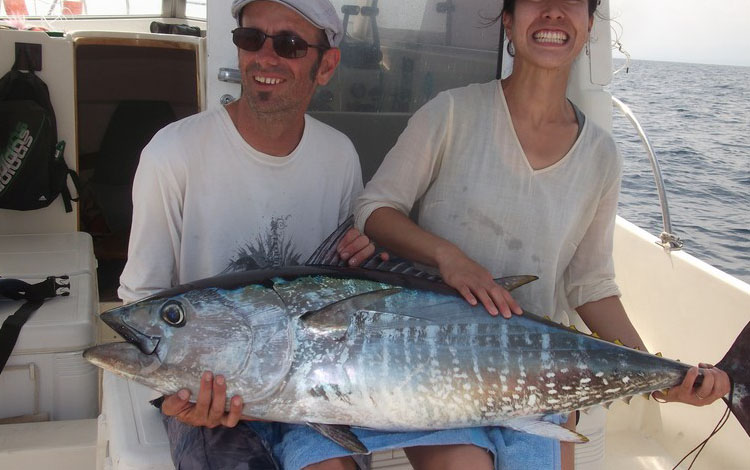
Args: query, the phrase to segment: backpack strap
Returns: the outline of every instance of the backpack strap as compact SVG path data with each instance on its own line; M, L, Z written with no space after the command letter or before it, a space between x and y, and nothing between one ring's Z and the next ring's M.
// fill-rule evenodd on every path
M74 170L67 167L64 159L65 141L59 141L55 148L54 163L55 173L54 180L55 190L59 191L62 197L66 213L70 213L73 210L71 202L77 202L79 199L81 183L77 174ZM76 197L72 197L67 182L69 176L76 191Z
M69 276L49 276L46 280L36 284L32 284L16 279L0 278L0 297L16 300L26 299L26 302L4 321L0 330L0 374L4 368L12 352L22 328L31 315L43 305L45 299L57 296L68 296L70 292Z
M77 174L74 170L70 169L66 167L66 183L61 190L61 194L65 208L67 214L73 211L72 202L78 202L80 197L80 186L81 186L79 178ZM72 197L71 193L67 185L67 177L69 176L75 188L77 197Z

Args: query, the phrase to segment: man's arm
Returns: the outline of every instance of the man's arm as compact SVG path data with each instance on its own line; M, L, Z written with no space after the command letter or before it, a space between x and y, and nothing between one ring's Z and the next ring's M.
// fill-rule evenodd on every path
M144 148L133 183L133 215L128 250L128 260L121 276L118 296L127 303L138 300L156 292L172 287L178 283L177 266L181 243L182 226L183 176L171 166L163 154L177 151L169 145L158 141L158 136Z

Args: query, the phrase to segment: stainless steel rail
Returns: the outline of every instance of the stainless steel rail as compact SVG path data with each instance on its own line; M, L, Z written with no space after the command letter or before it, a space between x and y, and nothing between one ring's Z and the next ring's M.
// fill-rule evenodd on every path
M220 68L218 75L218 80L223 82L234 83L241 83L241 75L239 69L227 68Z
M644 130L635 115L629 107L613 95L612 100L614 105L621 110L631 123L641 138L650 160L659 197L664 228L660 236L660 245L664 247L667 251L674 250L679 250L683 247L684 243L680 238L673 234L666 193L660 168L658 161L652 146Z

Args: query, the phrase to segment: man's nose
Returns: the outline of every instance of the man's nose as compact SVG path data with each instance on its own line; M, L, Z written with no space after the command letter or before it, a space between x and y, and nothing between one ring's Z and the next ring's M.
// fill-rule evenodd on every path
M278 63L280 57L276 53L273 47L273 41L271 37L267 37L259 50L255 52L256 56L256 61L266 63Z

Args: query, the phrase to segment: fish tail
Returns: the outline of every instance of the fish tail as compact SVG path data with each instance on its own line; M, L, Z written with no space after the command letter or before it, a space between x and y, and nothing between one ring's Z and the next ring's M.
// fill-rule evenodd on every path
M730 398L726 400L732 412L750 437L750 367L748 367L748 358L750 358L750 323L748 323L733 344L725 356L716 366L724 371L730 376L732 383L732 389Z

